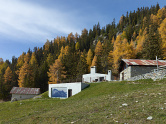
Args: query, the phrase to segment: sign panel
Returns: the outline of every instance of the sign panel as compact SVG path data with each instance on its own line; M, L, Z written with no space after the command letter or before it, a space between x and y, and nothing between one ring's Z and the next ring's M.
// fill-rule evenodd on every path
M56 88L52 88L51 91L51 95L52 97L61 98L67 98L67 87L54 87Z

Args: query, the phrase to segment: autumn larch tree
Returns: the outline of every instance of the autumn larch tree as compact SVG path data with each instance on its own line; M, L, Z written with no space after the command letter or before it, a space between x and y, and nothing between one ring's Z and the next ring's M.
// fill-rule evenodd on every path
M95 55L97 56L101 56L102 50L103 50L102 45L100 41L98 41L95 49Z
M60 59L56 59L54 64L52 66L51 64L49 70L48 75L49 79L48 84L55 84L63 82L61 81L66 77L65 73L66 74L65 70L64 72L64 68L62 64Z
M91 50L90 48L87 54L87 59L86 57L88 68L88 73L90 70L90 68L92 64L93 54Z
M38 69L38 65L36 57L35 52L33 52L31 58L29 62L30 67L32 70L33 71L34 83L33 83L35 87L39 87L40 82L39 81L39 77L38 72L39 74Z
M92 66L97 66L97 56L95 55L93 59L91 67Z
M12 81L13 75L12 71L9 66L8 66L5 72L4 77L4 81L5 89L6 91L10 91L12 87Z
M18 83L19 87L34 87L34 80L32 68L30 66L27 62L25 62L22 67L21 67L19 72L18 75L19 75L18 79Z
M166 58L166 18L165 18L160 25L160 27L158 29L161 36L162 42L163 56L165 60Z

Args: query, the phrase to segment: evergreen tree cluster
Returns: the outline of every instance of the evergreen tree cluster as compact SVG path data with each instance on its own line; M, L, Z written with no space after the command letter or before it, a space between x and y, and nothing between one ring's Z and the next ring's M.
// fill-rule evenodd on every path
M111 69L114 75L118 77L118 71L121 58L122 59L155 59L155 55L166 60L166 8L160 8L159 4L155 5L156 6L138 8L136 11L132 12L131 11L126 13L126 16L122 15L120 19L119 23L115 24L115 18L112 23L108 24L104 27L101 28L99 23L93 26L93 29L88 30L83 28L81 35L71 33L66 37L61 36L61 37L58 36L51 41L47 40L45 44L40 48L36 47L32 50L29 49L27 53L23 53L17 58L13 57L11 62L7 60L4 63L3 59L0 59L0 99L4 99L8 98L10 90L13 86L26 87L36 87L41 88L41 91L44 92L48 90L48 84L53 83L70 82L74 81L74 82L82 80L82 74L89 73L90 69L90 66L97 66L97 72L103 73L107 73L107 69Z

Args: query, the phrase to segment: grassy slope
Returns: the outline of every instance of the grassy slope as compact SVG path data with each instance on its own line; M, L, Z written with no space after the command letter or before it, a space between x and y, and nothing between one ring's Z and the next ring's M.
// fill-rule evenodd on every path
M14 102L12 103L8 102L4 103L0 103L0 123L11 123L9 122L16 123L112 123L117 123L115 122L124 123L164 123L166 119L166 98L165 100L166 92L166 80L158 82L154 82L150 80L143 80L145 81L134 82L136 83L130 82L110 82L91 84L89 88L87 88L80 93L74 96L67 99L51 99L47 97L47 93L44 94L42 99L33 99ZM149 121L146 117L153 116L153 119ZM129 106L122 106L123 103L127 103Z

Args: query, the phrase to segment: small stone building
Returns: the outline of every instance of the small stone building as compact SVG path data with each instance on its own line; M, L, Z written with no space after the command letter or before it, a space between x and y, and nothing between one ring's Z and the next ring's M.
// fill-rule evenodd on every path
M166 61L164 60L157 60L159 61L153 60L148 60L132 59L122 59L119 70L120 74L120 80L126 80L131 78L132 77L148 73L152 72L155 69L157 69L157 64L158 66L162 66L166 65Z
M29 99L34 97L40 94L40 88L31 88L17 87L13 87L11 91L10 90L10 94L12 94L12 96L11 100L14 99L18 100Z
M72 96L80 92L85 88L89 86L89 84L81 83L82 82L78 82L74 83L67 83L53 84L49 84L49 97L54 98L67 98Z
M89 82L87 83L96 82L107 81L111 81L111 78L112 74L111 70L108 70L108 74L106 74L96 73L96 66L92 66L90 69L90 74L84 74L82 77L82 82Z

